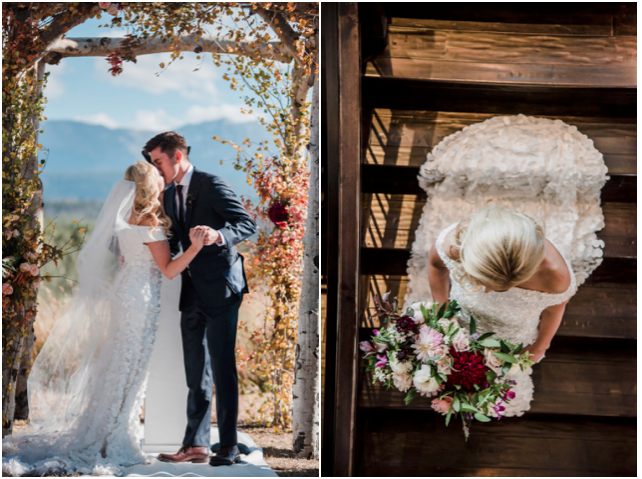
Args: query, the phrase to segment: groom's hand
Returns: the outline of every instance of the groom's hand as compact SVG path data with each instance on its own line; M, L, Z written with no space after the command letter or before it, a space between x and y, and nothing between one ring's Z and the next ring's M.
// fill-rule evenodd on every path
M199 225L194 228L198 230L202 230L206 231L206 235L204 245L209 246L215 244L221 244L221 234L216 230L204 225Z

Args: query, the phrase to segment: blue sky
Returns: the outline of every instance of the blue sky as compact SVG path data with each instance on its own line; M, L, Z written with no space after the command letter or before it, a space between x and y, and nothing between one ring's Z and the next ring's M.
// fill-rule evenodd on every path
M222 79L225 69L215 67L209 54L203 54L198 61L194 53L184 53L184 60L178 60L159 75L161 62L168 64L170 53L139 56L137 63L123 62L124 72L114 78L108 71L110 66L104 57L63 58L59 65L47 65L47 70L51 74L45 92L48 102L44 115L51 120L72 120L101 125L111 128L125 128L161 131L223 118L235 123L244 123L255 119L240 112L243 102L239 93L231 90L228 82ZM99 24L104 24L112 18L104 13L101 20L91 19L68 32L67 37L119 37L127 33L126 28L119 29L99 28Z

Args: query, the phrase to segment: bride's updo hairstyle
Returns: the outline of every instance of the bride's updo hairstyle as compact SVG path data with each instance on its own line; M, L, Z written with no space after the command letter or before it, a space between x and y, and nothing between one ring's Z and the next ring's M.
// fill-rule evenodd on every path
M165 212L159 200L160 193L158 186L159 175L155 167L144 161L139 161L127 168L124 177L125 180L135 182L136 186L134 202L133 221L138 224L147 220L154 226L158 226L162 227L165 234L169 236L171 221Z
M535 273L545 256L545 238L543 228L528 216L500 206L494 206L485 208L459 223L454 236L454 248L458 253L459 258L458 265L454 272L454 279L468 290L481 290L484 285L494 290L508 290L527 280Z

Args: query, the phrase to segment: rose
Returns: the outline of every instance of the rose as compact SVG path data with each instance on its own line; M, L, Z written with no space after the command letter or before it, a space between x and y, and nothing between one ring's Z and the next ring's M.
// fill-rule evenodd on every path
M432 401L431 405L433 409L437 412L443 414L441 415L446 415L450 409L453 402L452 398L448 396L444 396L443 398L439 399L437 398Z
M470 345L469 340L464 331L460 330L453 338L452 345L458 352L467 351L470 349Z
M36 264L32 264L30 268L30 272L32 276L37 276L39 273L39 269Z
M439 383L436 379L432 377L432 370L430 366L422 363L421 369L415 373L413 380L414 385L420 393L424 393L428 395L433 395L439 388Z
M447 353L447 348L444 352L443 356L438 360L437 365L437 369L440 374L448 375L452 373L451 366L451 362L450 358Z
M400 374L409 373L412 369L412 362L404 362L398 361L395 357L390 363L390 367L394 374Z
M487 367L488 366L492 368L499 368L503 365L504 361L496 357L493 353L493 352L498 350L493 349L485 348L484 352L484 356Z
M2 288L3 295L10 295L13 293L13 289L11 285L7 283L3 283Z
M107 11L109 14L114 16L118 14L118 5L112 4L107 9Z
M30 272L31 270L31 264L30 264L26 262L20 265L20 270L23 272Z

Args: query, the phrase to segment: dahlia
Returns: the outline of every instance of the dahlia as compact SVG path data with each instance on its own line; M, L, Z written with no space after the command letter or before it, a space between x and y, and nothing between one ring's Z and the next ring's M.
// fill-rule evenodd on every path
M459 385L463 389L470 392L475 392L474 385L476 385L483 389L488 388L488 383L486 377L486 373L489 369L484 363L484 356L471 351L457 351L454 347L450 349L450 353L453 358L452 371L448 378L447 385L452 386Z
M410 333L414 334L418 334L419 330L418 326L411 317L407 316L402 316L396 323L397 332L406 334Z
M443 340L443 335L437 331L427 326L422 326L419 330L419 336L416 341L412 346L412 347L417 355L417 359L423 362L427 362L428 358L437 356L440 357L443 355L443 350L441 347Z
M284 222L288 220L289 216L288 210L284 204L278 202L274 202L268 210L268 215L271 221L276 224L277 223Z

